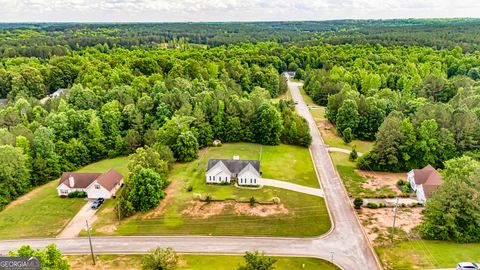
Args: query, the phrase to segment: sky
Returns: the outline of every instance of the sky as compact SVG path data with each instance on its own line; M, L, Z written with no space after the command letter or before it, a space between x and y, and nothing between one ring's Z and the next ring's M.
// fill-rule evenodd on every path
M306 20L355 19L424 18L480 17L480 0L293 0L289 1L283 0L270 1L266 0L0 0L0 22L206 22L229 21L283 21Z

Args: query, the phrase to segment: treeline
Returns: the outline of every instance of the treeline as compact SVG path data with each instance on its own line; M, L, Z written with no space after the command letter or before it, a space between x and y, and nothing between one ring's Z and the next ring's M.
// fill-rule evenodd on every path
M480 64L477 54L463 54L459 47L452 50L435 51L429 48L411 47L393 47L388 49L376 46L340 46L331 49L334 56L330 58L323 53L324 62L321 68L308 70L298 69L296 76L305 80L304 89L317 104L326 106L326 117L335 124L340 135L348 142L354 138L366 140L376 140L373 150L359 159L358 168L373 170L402 171L423 167L428 164L437 167L443 167L443 162L451 158L465 154L475 155L480 146L480 89L478 72Z
M199 23L97 24L59 23L42 23L0 24L0 57L6 57L25 56L30 57L49 58L54 55L61 56L90 47L101 46L112 48L122 47L131 48L142 46L154 48L167 45L172 48L182 47L185 43L196 44L203 44L211 47L249 42L254 43L270 41L281 43L302 45L312 45L320 43L326 43L335 45L350 44L381 44L385 46L402 45L412 45L429 47L437 49L451 49L459 45L464 51L471 52L479 49L480 42L479 33L480 19L406 19L404 20L352 20L289 22L263 22Z
M1 207L30 189L57 177L64 171L72 171L86 164L110 157L129 154L142 147L152 147L159 153L161 160L189 161L195 159L199 148L212 145L214 138L225 142L245 141L274 145L284 143L308 146L311 140L306 121L293 112L293 103L271 99L287 91L286 78L268 61L253 63L253 59L262 57L253 53L261 48L247 46L248 50L243 54L235 52L243 48L205 50L199 49L146 51L142 49L134 50L117 50L104 53L96 49L84 51L81 55L53 58L49 61L19 58L7 59L9 66L7 73L19 67L27 69L48 70L59 62L68 68L56 78L64 83L73 78L73 84L64 97L51 99L42 105L37 98L46 88L28 82L45 82L41 75L30 78L8 93L9 103L0 110L0 154L1 158L0 189ZM151 172L142 172L151 176Z

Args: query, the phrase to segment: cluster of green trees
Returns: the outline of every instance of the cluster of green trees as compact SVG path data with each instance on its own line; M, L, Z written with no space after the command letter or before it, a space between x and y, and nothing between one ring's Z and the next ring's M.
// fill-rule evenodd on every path
M40 261L40 265L42 270L67 270L71 268L67 260L62 254L60 250L53 244L49 244L46 248L42 249L33 249L27 245L22 246L16 251L10 251L8 255L14 257L18 256L30 258L31 257L39 257Z
M424 222L419 226L419 230L422 236L427 239L446 240L466 243L471 242L480 242L480 220L479 216L480 210L480 162L467 156L462 157L450 160L445 163L445 169L441 171L444 182L428 201L424 211Z
M305 80L304 89L318 104L326 106L326 117L335 124L340 135L348 142L355 138L366 140L376 140L373 150L359 160L358 166L363 169L391 171L403 171L421 167L430 164L437 167L442 167L444 161L457 156L477 151L480 144L480 92L478 70L480 64L478 54L463 54L460 48L449 50L436 51L429 48L412 47L394 47L387 49L380 46L338 46L334 48L325 47L329 53L323 54L324 63L321 68L306 70L297 75Z
M278 72L287 64L278 57L271 57L281 46L274 44L246 45L229 48L173 50L120 49L103 51L92 48L65 57L53 57L47 60L20 57L0 60L5 64L4 73L0 67L0 88L8 97L8 104L0 107L0 153L2 160L1 166L7 168L0 173L0 208L35 186L57 178L63 171L72 171L84 165L106 158L133 153L140 147L150 146L169 162L174 159L183 162L195 159L199 148L212 145L215 138L225 142L244 141L275 145L279 142L308 146L311 140L306 122L293 112L293 104L273 99L287 90L286 78ZM62 97L50 99L41 104L38 99L57 88L65 86L70 87ZM35 70L35 77L16 69ZM54 88L49 87L52 77L58 82ZM133 204L135 211L149 208ZM157 178L149 172L142 171L142 175ZM25 76L17 80L10 80L17 76ZM163 180L165 174L158 172Z
M249 42L253 43L271 41L279 43L309 45L321 43L327 43L335 45L346 44L381 44L385 46L402 45L413 45L429 47L438 49L451 48L460 45L463 50L471 52L480 49L479 31L480 19L401 19L399 20L350 20L290 22L255 22L209 23L160 23L138 24L118 24L40 23L0 24L0 57L7 57L23 56L47 59L54 55L63 56L90 47L95 47L102 50L121 47L128 48L133 48L137 46L156 47L184 48L190 44L204 44L211 47Z

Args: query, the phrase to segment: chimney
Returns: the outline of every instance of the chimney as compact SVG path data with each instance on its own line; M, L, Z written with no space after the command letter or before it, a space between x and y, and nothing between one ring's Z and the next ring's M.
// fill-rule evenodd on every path
M240 160L239 155L234 155L233 158L233 160L239 160L239 158Z
M69 177L69 185L70 187L74 187L75 183L74 177L71 175Z

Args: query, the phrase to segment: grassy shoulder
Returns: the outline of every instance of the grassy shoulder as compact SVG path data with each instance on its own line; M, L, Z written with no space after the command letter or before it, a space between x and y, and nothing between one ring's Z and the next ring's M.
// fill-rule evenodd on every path
M67 256L72 270L79 269L89 269L93 270L100 269L141 269L141 265L142 255L97 255L98 262L96 266L92 265L90 256L86 255L72 256ZM209 270L213 269L222 270L236 270L244 261L242 256L224 255L180 255L180 269L203 270ZM326 261L320 259L297 257L274 257L278 260L275 264L276 270L294 270L299 269L334 270L339 268Z
M443 268L454 268L458 262L467 261L480 262L480 243L472 244L463 244L441 241L412 240L398 243L394 246L388 246L376 247L375 249L386 270L391 269L420 269Z
M339 135L337 130L334 125L329 122L325 115L325 107L317 107L315 108L311 108L310 111L319 129L323 139L326 144L331 147L344 148L342 149L352 150L353 146L355 146L358 152L365 153L371 150L373 146L373 141L365 141L356 139L349 143L345 143Z
M4 210L0 212L0 239L26 238L37 237L54 237L64 228L86 202L84 199L72 198L59 198L55 189L59 181L54 180L31 191L10 204Z
M93 224L93 235L190 235L194 234L209 235L293 236L310 236L321 235L330 229L331 224L323 198L276 188L264 187L260 189L242 189L229 185L206 185L204 175L209 158L221 158L230 159L235 154L244 159L260 159L263 177L274 178L314 187L318 187L318 183L308 149L294 146L283 145L277 146L264 146L246 143L237 143L201 150L199 159L188 163L176 164L169 178L172 184L166 189L167 196L158 207L146 213L139 213L118 223L114 210L116 204L115 200L110 200L97 211L98 220ZM258 203L253 206L248 203L253 196ZM211 203L198 200L207 196L211 198ZM276 204L271 203L275 197Z

